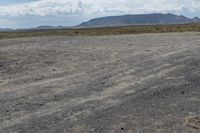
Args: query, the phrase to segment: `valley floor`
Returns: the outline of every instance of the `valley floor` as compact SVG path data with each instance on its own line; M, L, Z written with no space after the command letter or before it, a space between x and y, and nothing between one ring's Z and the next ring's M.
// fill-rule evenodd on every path
M200 33L187 33L174 33L152 34L130 35L80 37L66 37L62 36L52 37L42 37L0 40L0 132L3 133L55 133L87 133L91 132L98 133L200 133L200 120L197 119L200 112Z

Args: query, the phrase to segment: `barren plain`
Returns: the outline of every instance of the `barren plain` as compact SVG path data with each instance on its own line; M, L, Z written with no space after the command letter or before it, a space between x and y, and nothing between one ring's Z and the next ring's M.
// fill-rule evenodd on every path
M0 133L102 133L200 133L200 121L199 117L200 111L200 32L187 33L173 33L107 36L77 36L71 37L61 36L22 38L0 40Z

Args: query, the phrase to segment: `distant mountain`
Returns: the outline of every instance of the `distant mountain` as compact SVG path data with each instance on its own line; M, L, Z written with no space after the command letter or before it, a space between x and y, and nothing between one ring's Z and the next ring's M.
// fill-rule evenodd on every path
M178 24L191 23L196 22L194 23L200 22L200 19L197 17L196 17L192 19L186 17L181 15L181 16L176 15L168 13L169 14L154 13L156 14L146 14L132 15L114 16L110 16L106 17L98 18L93 19L87 22L82 23L76 27L98 27L111 26L115 26L132 25L145 25L162 24Z
M51 26L45 25L43 26L39 26L31 29L41 30L50 29L61 29L70 28L66 26Z
M71 27L63 26L53 26L43 25L45 26L40 26L32 28L23 28L25 29L21 28L17 29L5 28L0 28L0 32L4 32L15 31L21 31L36 30L44 30L59 29L66 29Z
M5 28L0 28L0 32L4 32L13 31L15 29Z
M195 17L191 20L194 22L200 23L198 22L200 22L200 18L196 17Z

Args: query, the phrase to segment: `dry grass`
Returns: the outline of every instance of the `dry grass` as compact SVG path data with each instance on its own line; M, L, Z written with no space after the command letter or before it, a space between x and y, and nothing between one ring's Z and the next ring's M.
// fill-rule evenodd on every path
M9 32L0 32L0 39L1 39L24 37L44 36L61 36L59 35L66 36L87 36L106 35L113 35L128 34L132 34L151 33L158 33L177 32L189 32L193 31L196 32L200 32L200 24L182 24L178 25L142 25L130 26L112 27L92 28L86 28L72 29L68 29L40 30L25 30Z
M200 129L200 116L190 116L186 118L186 124L191 127L198 129Z

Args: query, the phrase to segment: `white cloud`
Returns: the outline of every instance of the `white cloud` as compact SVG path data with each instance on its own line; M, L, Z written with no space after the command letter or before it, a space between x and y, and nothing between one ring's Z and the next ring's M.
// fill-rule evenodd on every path
M3 16L20 16L33 15L38 16L59 15L86 15L95 16L95 14L107 15L111 14L111 15L115 14L136 13L141 13L162 12L180 12L183 10L187 9L188 11L195 12L199 12L200 10L200 4L199 0L192 0L188 2L189 1L183 0L147 0L116 0L112 1L106 0L41 0L37 1L31 2L26 3L10 5L0 6L0 15Z
M200 0L26 0L22 0L27 2L24 3L0 5L0 27L34 27L38 25L75 25L93 18L112 15L130 14L153 13L168 13L168 12L172 13L185 15L189 17L200 16Z
M4 6L0 6L0 15L5 16L15 16L32 15L41 16L54 15L58 15L67 14L71 15L80 13L81 12L81 8L77 1L61 0L40 0L40 1L25 3L21 4L9 5Z

